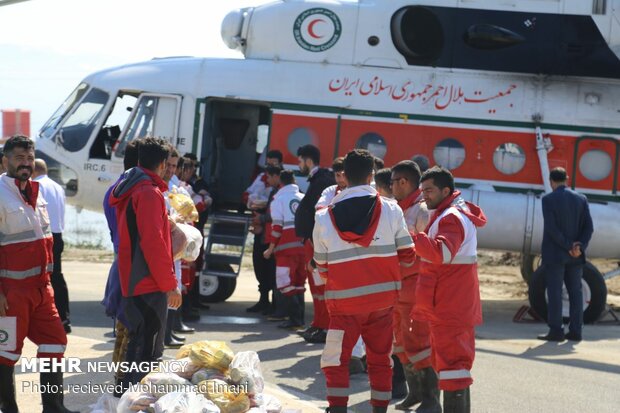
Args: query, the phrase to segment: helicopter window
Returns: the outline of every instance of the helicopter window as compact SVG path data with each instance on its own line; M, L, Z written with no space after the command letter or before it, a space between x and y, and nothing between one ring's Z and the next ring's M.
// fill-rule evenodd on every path
M522 170L525 164L526 158L524 151L519 144L512 143L505 143L498 146L495 150L493 156L493 163L497 170L507 175L512 175L517 173Z
M434 149L433 156L436 164L451 170L458 168L464 162L466 154L465 149L459 141L453 138L448 138L439 142Z
M111 159L112 149L118 138L120 137L121 129L126 123L131 111L137 100L136 96L121 92L117 97L113 106L109 114L91 147L89 157L99 159Z
M357 141L354 148L363 149L367 149L372 155L382 159L384 158L387 151L387 145L384 138L378 134L373 132L369 132L361 136Z
M93 88L88 93L76 109L66 120L61 129L58 137L63 146L67 151L74 152L79 151L85 147L94 128L101 115L103 109L109 98L107 93L99 89Z
M297 158L297 150L301 147L305 145L310 144L317 146L319 141L318 136L312 129L302 127L294 129L289 135L287 141L287 148L290 154Z
M432 65L440 56L444 47L444 32L440 21L433 11L428 8L420 6L413 6L403 8L397 11L392 18L391 23L391 31L393 43L397 49L406 59L408 64L413 65Z
M137 109L134 116L122 141L118 145L115 152L117 156L124 157L125 149L127 143L134 139L142 138L152 135L153 125L153 120L157 107L158 97L146 97L140 101L140 105Z
M596 14L601 15L606 14L607 4L606 6L607 0L593 0L592 13L592 14Z
M88 85L82 82L69 96L61 105L41 129L39 137L44 138L51 138L56 130L56 127L71 110L74 106L82 97L88 89Z
M608 177L612 169L612 159L608 153L599 149L594 149L586 152L582 155L579 161L579 170L584 177L591 181L599 181Z

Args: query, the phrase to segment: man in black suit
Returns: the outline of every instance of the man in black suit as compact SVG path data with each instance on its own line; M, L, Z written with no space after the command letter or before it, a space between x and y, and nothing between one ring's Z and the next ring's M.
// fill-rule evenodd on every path
M559 167L553 169L550 173L550 179L553 192L544 196L542 200L542 205L544 221L544 231L542 245L542 263L545 267L544 273L548 299L548 324L550 329L547 335L537 336L540 340L555 341L567 340L580 341L582 337L583 313L583 300L581 279L585 260L585 251L593 233L593 226L586 197L566 187L568 177L564 168ZM564 282L569 295L570 311L569 331L565 336L562 321L562 286Z
M297 236L303 239L307 262L311 262L313 258L312 236L315 220L316 205L324 189L336 184L333 172L328 169L320 167L320 150L316 146L309 144L299 148L297 152L299 163L300 172L308 177L308 186L304 197L297 208L295 215L295 231ZM316 274L309 274L308 282L312 293L314 309L314 316L311 325L308 329L299 332L306 341L312 343L325 343L329 321L329 316L326 305L324 294L325 285Z

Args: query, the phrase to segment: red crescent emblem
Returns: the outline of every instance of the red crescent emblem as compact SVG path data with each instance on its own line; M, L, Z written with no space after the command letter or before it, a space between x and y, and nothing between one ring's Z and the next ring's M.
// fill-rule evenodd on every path
M314 31L314 27L317 23L321 22L325 23L326 22L322 19L313 19L308 25L308 26L307 30L310 36L316 39L320 39L324 37L325 36L320 36L315 33Z

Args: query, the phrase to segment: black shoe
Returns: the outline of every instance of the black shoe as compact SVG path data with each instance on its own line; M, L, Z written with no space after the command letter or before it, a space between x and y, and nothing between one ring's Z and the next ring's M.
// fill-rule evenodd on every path
M181 341L175 340L175 339L171 337L170 339L164 341L164 345L169 348L180 348L184 343Z
M565 340L565 335L562 333L557 333L549 332L549 333L545 335L540 335L536 337L540 340L556 342L560 342Z
M174 313L174 317L172 326L172 330L179 333L190 334L194 333L195 329L184 324L181 318L182 318L180 314L177 311L175 315Z
M317 329L315 332L309 335L305 335L304 338L305 341L311 343L325 343L327 334L326 330L321 329Z
M181 335L178 335L173 332L171 332L171 338L174 340L181 341L179 342L184 342L186 341L186 337Z
M259 301L254 305L246 309L246 312L255 313L260 313L271 308L271 304L270 306L268 291L267 293L261 292L260 295Z
M296 333L303 337L307 336L305 335L310 335L314 333L317 329L316 327L311 326L307 328L299 331Z
M569 332L565 335L565 337L566 339L572 341L578 342L582 341L582 335L577 333Z
M347 413L347 406L331 406L333 407L329 407L324 411L327 413Z

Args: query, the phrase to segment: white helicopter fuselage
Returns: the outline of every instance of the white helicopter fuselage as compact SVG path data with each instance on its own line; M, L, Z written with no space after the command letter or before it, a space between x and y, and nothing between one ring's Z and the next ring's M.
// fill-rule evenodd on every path
M548 190L548 170L563 165L571 177L571 186L589 196L596 231L588 252L590 256L620 258L620 199L617 195L620 124L620 71L615 78L607 76L616 69L620 32L615 1L596 14L597 1L509 1L490 6L489 2L452 0L417 7L418 2L392 1L282 1L264 6L232 12L222 23L223 41L244 53L245 59L180 58L158 59L97 72L84 79L82 87L41 130L37 148L59 164L58 177L69 190L71 203L90 209L100 209L104 192L122 172L123 145L135 137L149 135L166 137L182 152L198 153L203 175L224 206L234 204L248 184L267 135L270 149L281 149L287 165L295 168L297 147L311 142L320 147L324 166L356 146L365 148L384 159L387 166L419 154L452 170L465 196L483 207L490 223L478 233L480 247L538 253L542 236L541 194ZM562 63L553 68L532 42L553 28L540 26L557 21L566 22L559 30L572 39L572 24L600 40L579 48L562 41L562 35L553 41L568 45L558 55ZM407 41L410 26L430 13L436 21L423 30L438 34L423 44ZM132 99L132 111L122 122L114 120L123 98ZM529 50L535 63L522 62ZM499 26L481 18L498 17ZM592 64L574 63L585 56ZM512 57L518 70L509 70ZM543 45L553 49L556 42ZM441 44L432 42L441 35ZM458 17L473 19L463 23Z

